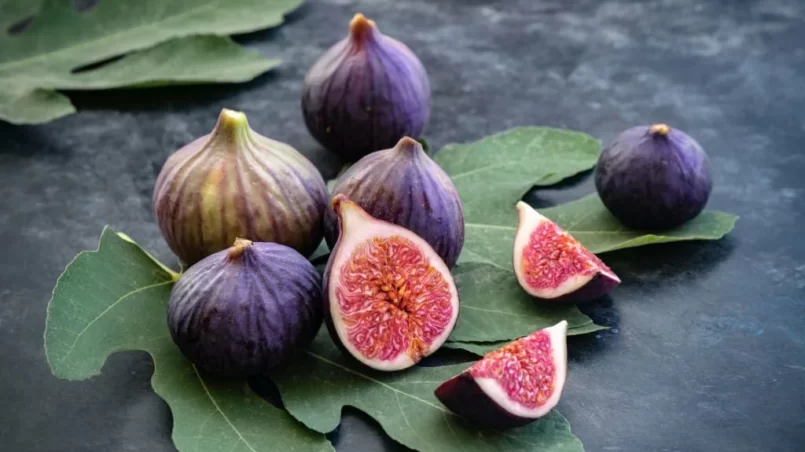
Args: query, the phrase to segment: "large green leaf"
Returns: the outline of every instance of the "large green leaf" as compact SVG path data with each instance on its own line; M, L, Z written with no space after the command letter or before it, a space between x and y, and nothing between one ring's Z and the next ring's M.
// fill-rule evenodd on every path
M628 229L612 216L595 193L579 200L555 207L540 210L541 213L553 220L577 239L592 252L599 253L652 244L691 240L716 240L722 238L733 228L738 217L734 215L717 211L704 211L697 217L676 229L660 232L648 232Z
M513 273L485 264L469 263L459 265L453 272L459 292L461 305L459 318L455 329L450 337L450 341L463 342L487 342L513 339L555 324L562 320L568 321L570 331L593 323L588 317L579 311L575 305L563 303L559 304L536 303L520 286Z
M284 15L301 4L303 0L140 0L134 3L126 0L102 0L85 12L78 12L68 0L45 0L38 9L36 3L25 0L7 0L0 5L3 28L0 32L0 119L14 123L42 123L75 111L66 97L53 91L59 89L95 89L128 86L145 86L169 83L238 82L248 80L278 64L279 60L269 60L232 42L226 35L252 31L281 24ZM35 12L35 18L19 34L9 35L5 28ZM126 54L124 58L105 66L80 72L72 72L83 66Z
M451 177L460 195L464 209L465 221L465 243L459 262L481 262L497 266L507 270L511 270L511 244L513 240L513 226L516 222L515 204L533 185L551 185L573 175L593 167L598 158L600 143L588 135L573 131L543 127L520 127L486 137L472 143L447 145L435 154L434 159ZM508 240L509 246L500 246Z
M306 355L291 367L271 375L279 390L286 409L296 418L312 429L324 433L334 430L339 423L343 406L352 406L375 418L389 436L406 446L422 452L541 451L562 452L583 451L582 443L571 433L567 420L556 411L530 425L506 431L480 430L466 424L448 410L435 398L433 391L438 385L467 368L470 364L462 364L438 367L415 367L402 372L388 373L374 372L347 358L336 347L323 329Z
M173 441L179 451L239 451L243 452L270 451L332 451L332 446L324 436L306 429L282 410L274 407L250 390L245 381L216 379L201 372L184 358L172 341L166 323L167 302L176 275L154 260L127 237L113 232L108 228L103 231L98 251L80 253L60 277L49 304L45 336L46 357L55 376L71 380L85 379L100 373L106 359L113 351L142 350L151 354L155 368L152 385L157 394L167 402L173 414Z

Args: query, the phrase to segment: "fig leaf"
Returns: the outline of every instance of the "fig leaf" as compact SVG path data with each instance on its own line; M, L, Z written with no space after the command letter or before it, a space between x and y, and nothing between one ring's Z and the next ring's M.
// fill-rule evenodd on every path
M445 348L465 350L475 354L479 356L483 356L492 351L496 350L513 341L523 336L521 336L509 340L505 340L488 342L473 342L451 341L446 342L444 346ZM608 327L598 325L589 320L585 323L581 324L568 329L567 334L569 336L587 334L608 329ZM535 327L536 330L542 327Z
M179 451L267 451L284 450L322 452L335 450L325 437L302 426L284 411L273 406L251 390L245 381L215 379L197 370L180 352L171 339L165 318L170 292L177 275L157 262L128 237L106 228L103 232L98 250L81 252L67 267L58 281L49 304L45 335L46 356L55 377L71 380L83 380L99 374L108 356L116 351L143 350L152 356L155 369L151 382L156 393L167 402L173 414L173 442Z
M539 210L542 214L550 218L572 235L593 253L599 253L653 244L691 240L719 240L733 229L738 217L724 212L706 210L692 220L677 228L662 232L647 232L628 229L612 216L595 193L578 200L558 206Z
M433 391L440 384L468 367L469 363L436 367L416 366L404 372L384 373L373 371L354 363L336 348L323 329L306 354L289 368L274 373L271 378L277 386L286 409L295 417L310 428L322 433L333 431L339 424L343 407L350 406L362 411L374 418L391 438L408 447L423 452L466 452L504 450L512 452L527 451L582 452L583 446L579 439L572 434L567 421L557 410L529 425L508 431L480 430L468 425L449 411L435 398Z
M574 334L575 329L592 324L591 319L585 315L573 304L537 304L519 285L513 273L486 264L468 263L457 266L453 271L461 302L461 311L455 328L449 339L452 342L508 342L543 328L551 326L562 320L568 320L568 334ZM598 329L604 328L596 325Z
M102 89L122 87L143 87L170 84L218 83L247 81L278 65L281 61L266 58L235 43L226 35L253 31L282 24L284 15L301 5L302 0L174 0L166 8L163 0L139 0L135 9L125 0L105 0L92 3L88 9L79 10L72 1L56 0L33 1L9 0L0 6L0 119L15 124L39 124L73 113L75 109L67 97L55 91L62 89ZM86 66L123 56L123 58L92 68Z

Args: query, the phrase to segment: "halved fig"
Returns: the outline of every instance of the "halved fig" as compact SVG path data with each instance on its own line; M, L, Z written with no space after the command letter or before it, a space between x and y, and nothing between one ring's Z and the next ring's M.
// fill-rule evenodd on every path
M526 292L538 299L557 302L583 302L597 298L607 293L621 282L618 276L595 255L582 246L577 240L549 219L539 213L526 203L521 201L516 204L519 221L514 243L513 266L519 283Z
M537 331L487 354L465 371L436 387L435 396L449 409L477 426L504 429L525 425L545 415L553 409L559 401L565 384L567 365L566 343L567 321L562 321L554 326Z
M458 315L458 293L450 272L444 262L427 242L408 229L374 218L344 195L336 195L331 203L338 217L339 235L328 263L324 278L325 317L328 330L335 343L360 362L375 369L386 371L400 370L412 366L441 347L454 328Z

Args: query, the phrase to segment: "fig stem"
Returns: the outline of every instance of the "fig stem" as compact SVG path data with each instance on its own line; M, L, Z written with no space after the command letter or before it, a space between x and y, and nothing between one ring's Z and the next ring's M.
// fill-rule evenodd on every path
M410 137L406 136L401 138L395 147L398 152L409 154L414 154L418 151L424 151L420 142Z
M668 125L661 123L660 123L652 125L649 129L649 133L656 136L656 135L665 136L670 132L670 128Z
M212 133L211 141L220 138L225 140L230 143L234 143L240 138L247 138L250 130L248 120L246 116L243 112L223 108L221 112L217 123Z
M366 18L362 13L357 13L350 22L349 29L350 35L354 41L359 43L372 35L374 30L376 27L375 22Z
M236 238L236 239L233 245L230 249L227 255L227 259L231 261L236 259L240 257L247 248L253 244L253 242L247 239L240 238Z

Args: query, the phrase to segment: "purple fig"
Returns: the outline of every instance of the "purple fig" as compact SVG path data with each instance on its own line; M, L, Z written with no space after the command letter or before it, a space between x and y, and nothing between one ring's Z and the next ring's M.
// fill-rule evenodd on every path
M355 161L372 152L391 147L404 136L419 137L428 123L430 114L430 88L427 74L421 62L406 45L381 33L374 22L357 13L350 23L348 36L329 48L311 67L304 80L301 103L306 125L313 137L325 147L350 161Z
M554 326L540 330L489 353L465 371L440 385L435 391L436 397L453 412L480 427L504 429L520 426L530 423L550 412L560 400L566 379L567 369L566 338L567 321L562 321Z
M597 298L607 293L621 282L615 273L596 256L581 245L578 241L552 221L539 213L526 203L519 201L516 206L519 219L514 245L513 264L517 280L526 292L540 300L554 302L583 302Z
M429 243L450 269L454 266L462 249L464 240L464 221L462 204L455 187L449 177L424 151L420 143L408 137L404 137L393 148L375 152L364 157L349 168L337 181L332 190L333 195L345 195L374 218L396 224L410 230ZM338 234L338 217L332 205L325 212L325 238L331 249L335 244Z
M449 269L428 243L408 229L374 218L343 195L337 195L332 201L340 223L338 240L330 257L324 275L325 322L334 341L340 348L360 362L376 370L389 371L404 369L412 366L441 347L454 328L458 317L459 305L458 293Z
M213 374L229 377L247 377L264 374L268 370L282 366L307 347L321 327L323 316L322 307L321 278L314 266L303 256L291 248L275 243L255 243L238 238L233 246L206 257L183 273L173 288L169 302L168 323L172 338L184 355L198 367Z
M213 253L229 247L237 237L262 242L274 242L286 245L307 256L315 250L323 236L323 215L328 197L325 181L313 164L291 146L262 136L251 129L244 113L223 109L212 133L197 139L178 150L167 159L157 179L153 197L154 212L163 237L186 267Z
M712 189L711 171L709 158L699 143L687 134L677 129L672 129L663 123L650 126L639 126L628 129L621 133L600 155L595 172L595 185L603 204L623 224L633 229L656 230L670 229L681 225L697 216L705 207Z

